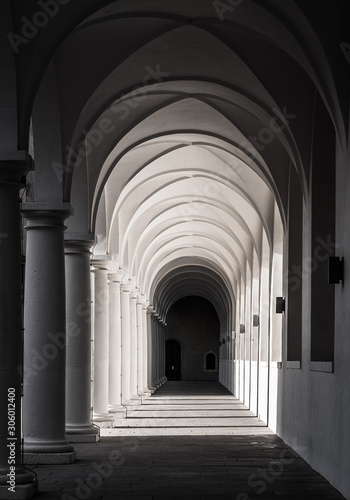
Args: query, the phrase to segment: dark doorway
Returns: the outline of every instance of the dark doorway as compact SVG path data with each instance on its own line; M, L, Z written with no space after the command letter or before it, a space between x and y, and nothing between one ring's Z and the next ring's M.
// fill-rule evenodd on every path
M216 366L216 361L215 354L211 353L208 353L206 357L206 370L215 370Z
M166 340L166 376L169 381L181 381L181 345L175 340Z

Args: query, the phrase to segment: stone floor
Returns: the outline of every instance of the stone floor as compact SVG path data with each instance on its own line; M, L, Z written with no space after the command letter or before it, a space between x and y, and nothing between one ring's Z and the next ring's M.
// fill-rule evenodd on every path
M201 383L169 382L124 420L117 420L115 429L101 429L101 441L96 444L75 444L79 459L72 465L30 467L37 475L39 482L39 492L35 498L44 500L57 499L121 500L133 498L140 500L184 499L277 500L315 499L320 500L344 498L327 481L310 467L223 387L217 383Z

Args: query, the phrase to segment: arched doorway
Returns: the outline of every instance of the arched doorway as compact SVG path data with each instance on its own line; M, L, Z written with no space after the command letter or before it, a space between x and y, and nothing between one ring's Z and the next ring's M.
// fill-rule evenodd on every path
M166 345L166 376L169 381L181 381L181 347L180 343L175 340L167 340Z

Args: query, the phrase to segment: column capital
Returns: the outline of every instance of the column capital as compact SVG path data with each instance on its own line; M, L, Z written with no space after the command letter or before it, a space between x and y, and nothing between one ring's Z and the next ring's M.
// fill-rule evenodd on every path
M131 293L133 290L134 289L132 285L131 284L123 283L121 285L121 292L126 292Z
M27 172L32 168L32 159L30 155L25 151L0 151L0 183L6 183L21 184L25 185L25 181L24 177Z
M94 246L95 242L95 237L92 235L86 235L86 238L82 239L81 238L71 239L65 239L65 251L66 255L71 254L86 254L91 255L92 251L92 247ZM90 238L87 237L90 236Z
M146 300L144 295L143 294L139 294L138 300L137 304L142 306L143 307L147 306L148 305L148 301Z
M140 293L138 289L133 289L130 295L130 298L134 300L138 300Z
M115 272L109 272L108 274L108 278L109 282L114 283L121 283L124 275L124 271L121 269Z
M153 314L155 311L152 305L149 305L147 308L147 312L149 315L153 315Z
M108 267L110 260L110 256L106 255L104 256L97 256L92 258L91 261L92 272L103 271L108 271Z
M39 218L56 217L65 219L72 215L73 215L74 211L72 207L69 203L63 202L23 202L21 208L22 212L25 218L30 219L35 218Z

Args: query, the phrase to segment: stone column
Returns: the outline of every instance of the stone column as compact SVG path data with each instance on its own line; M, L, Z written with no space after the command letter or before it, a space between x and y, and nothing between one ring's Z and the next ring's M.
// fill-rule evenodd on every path
M137 341L138 345L137 356L138 356L137 360L137 364L138 368L137 372L138 382L137 380L138 390L138 395L142 397L145 395L143 391L144 387L143 374L144 376L144 367L143 369L144 362L143 355L144 357L143 346L143 307L144 301L142 296L139 296L136 307L137 309Z
M118 273L111 273L108 275L109 283L109 395L108 399L109 403L109 412L113 414L114 417L121 418L125 417L126 410L121 404L121 361L122 357L121 350L121 294L120 290L121 282L124 273L121 269Z
M122 404L126 406L132 405L130 398L131 394L130 393L130 294L132 290L132 286L128 284L121 284L121 321L122 343L122 356L121 361L122 383Z
M165 369L165 326L166 324L164 320L162 320L161 325L161 379L162 385L166 382Z
M94 277L95 275L94 286L94 355L93 361L94 371L93 375L94 419L101 426L111 426L114 419L108 412L108 400L109 356L109 320L108 316L109 310L109 300L107 274L107 260L93 260L92 263Z
M131 400L136 403L141 400L138 394L138 388L137 384L138 380L138 358L137 317L137 308L136 304L139 296L139 291L135 289L130 295L130 386Z
M155 311L151 305L147 309L147 332L148 354L147 358L148 362L147 384L151 393L154 393L156 388L153 384L153 374L154 352L153 326L153 315Z
M27 220L27 245L24 314L25 327L24 344L24 388L23 409L24 463L37 464L53 463L57 464L72 463L76 458L76 453L72 445L68 443L65 433L66 326L65 294L64 221L70 214L70 207L68 203L33 202L22 204L23 213Z
M0 498L27 499L31 498L35 493L36 488L34 475L22 467L21 444L21 399L22 345L21 262L20 213L19 190L23 187L21 180L30 166L30 157L24 152L16 152L10 153L0 152L0 264L1 268L0 291L0 368L0 396L1 400L0 423ZM15 492L8 492L9 484L10 465L8 461L10 451L14 458L15 476ZM6 445L10 443L14 443L11 448Z
M66 415L66 435L71 442L96 442L98 438L98 430L91 422L91 294L90 265L91 246L95 243L91 235L90 240L65 240L65 249L66 291Z
M160 325L159 320L160 322L160 318L159 314L157 314L156 319L156 378L157 390L161 386L160 381L160 375L159 371L160 367Z
M151 394L150 388L148 386L148 364L149 366L148 355L149 351L148 346L148 321L147 316L148 306L148 302L145 300L143 303L142 311L143 325L143 381L144 385L143 392L147 395Z
M160 385L164 385L163 365L163 339L164 335L163 328L164 323L163 319L160 319L159 326L159 377Z
M158 320L159 316L157 312L155 310L152 314L152 341L153 339L152 348L152 384L157 390L158 386Z

